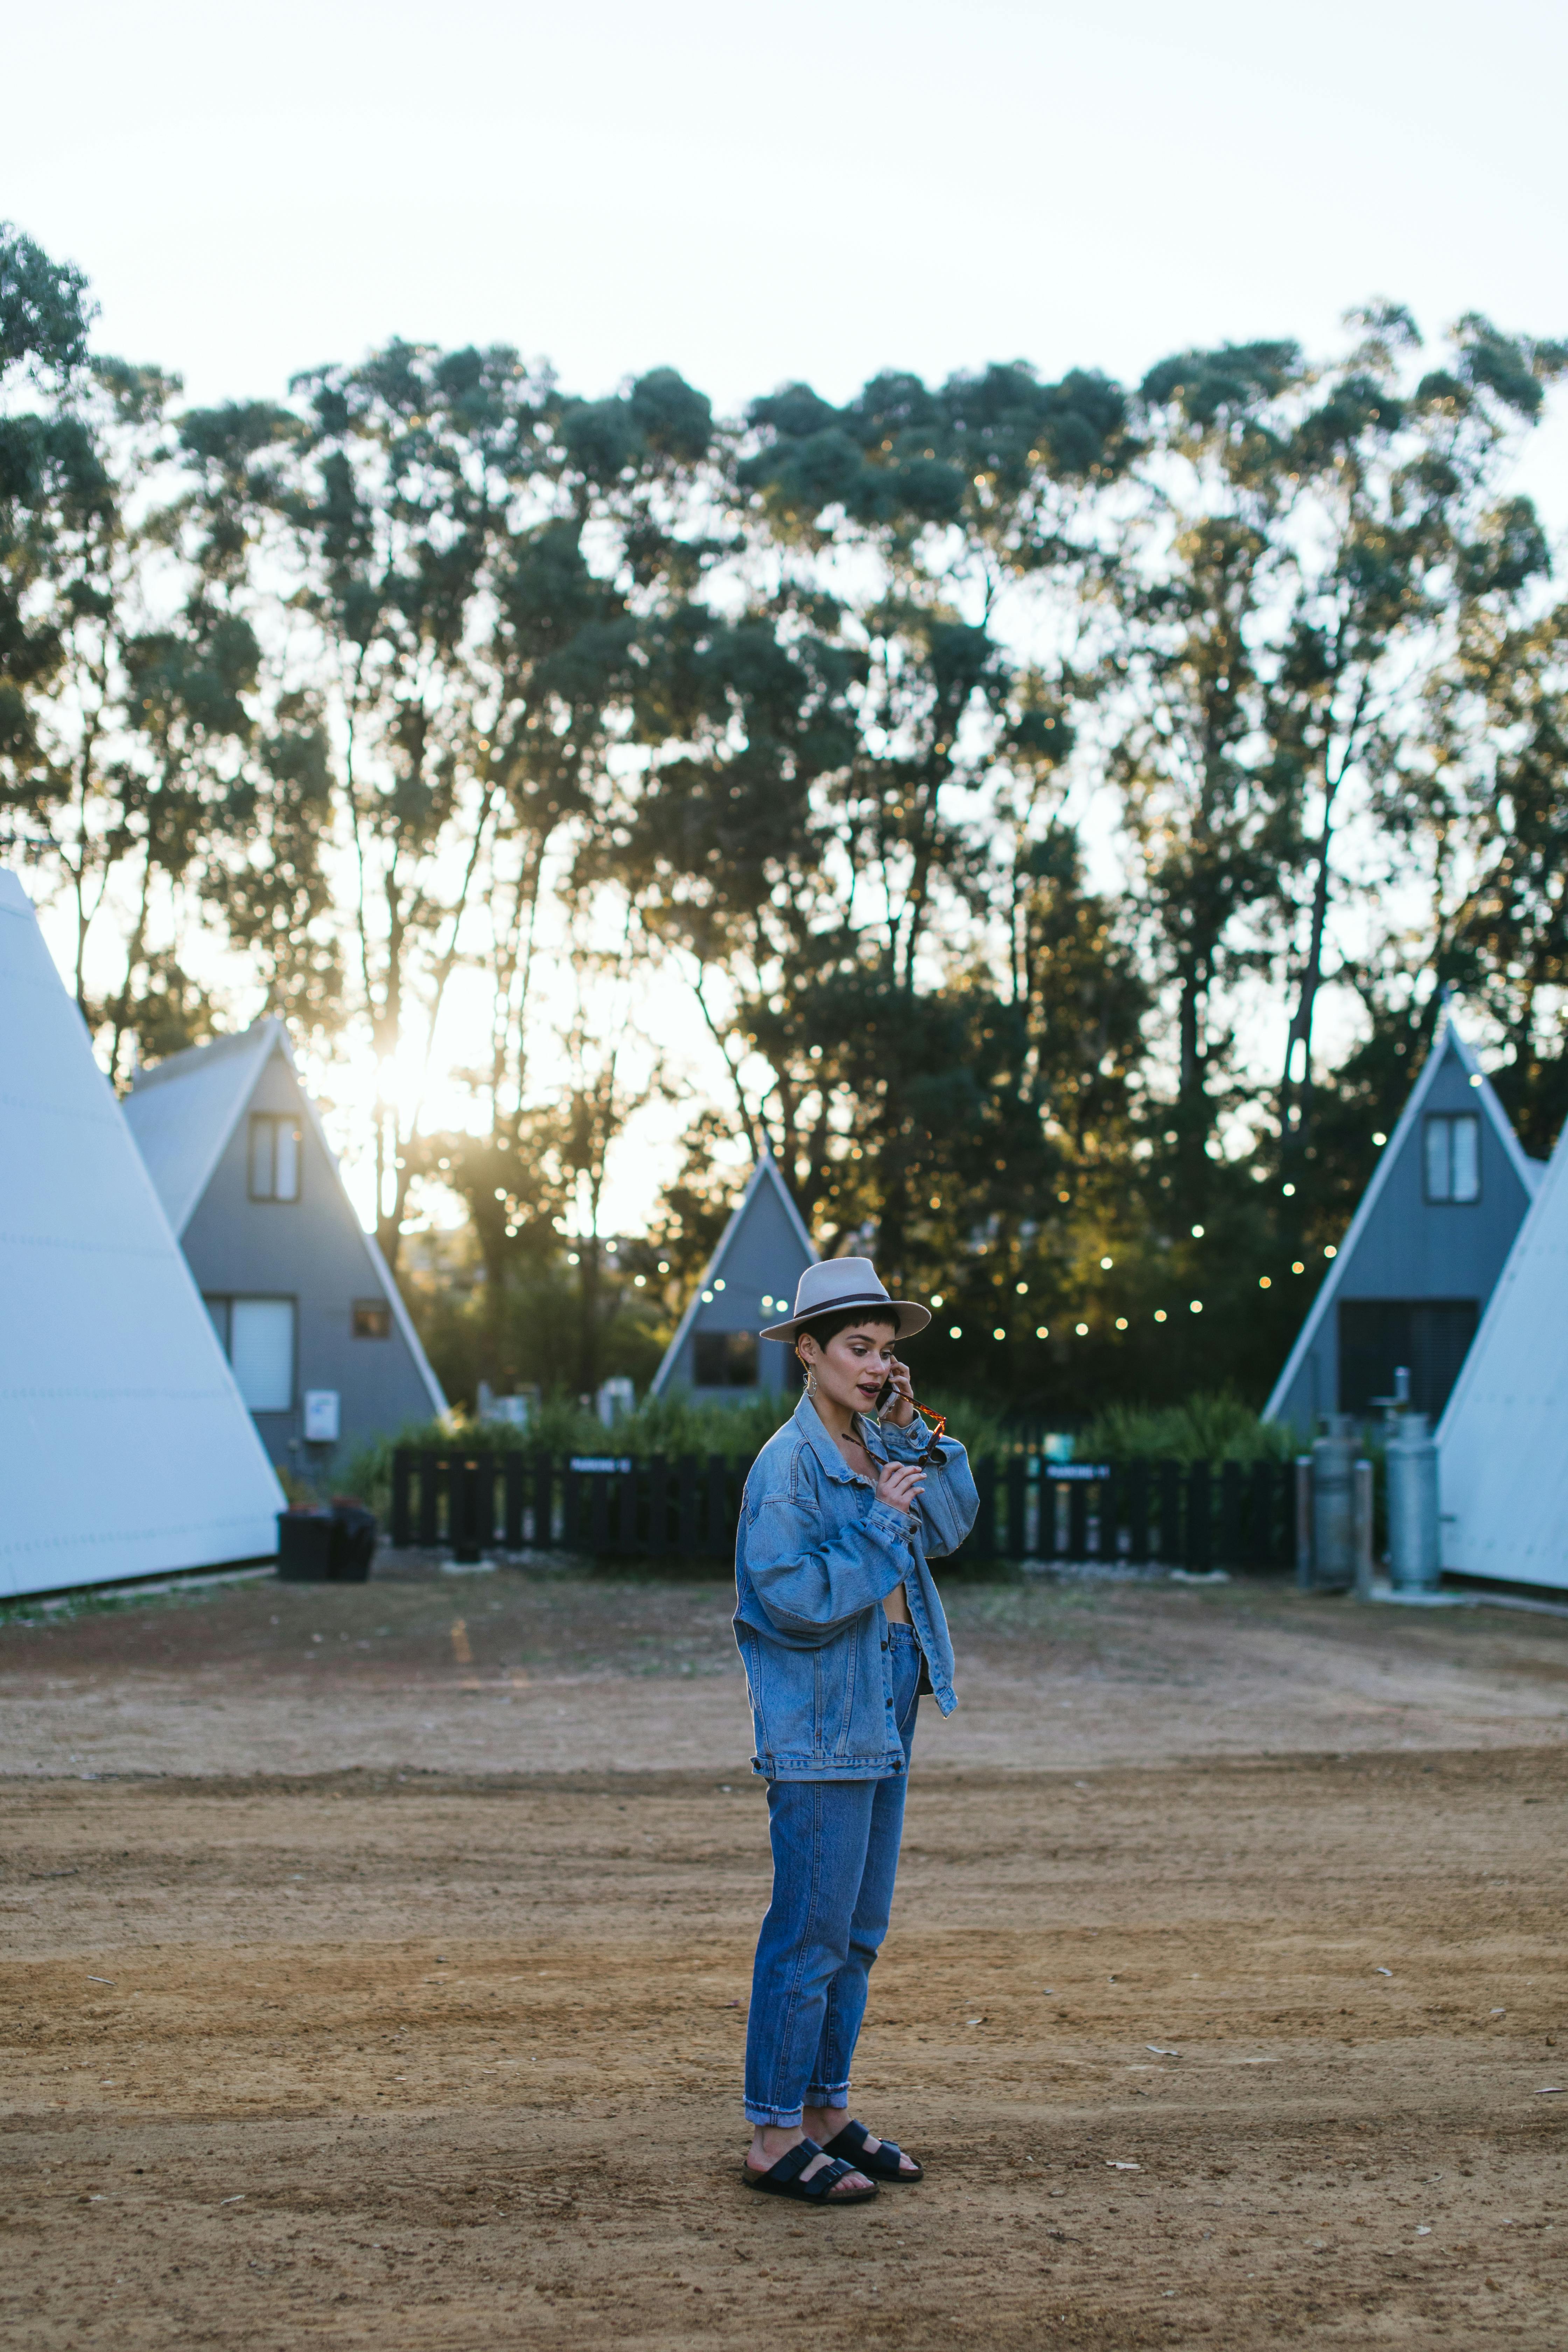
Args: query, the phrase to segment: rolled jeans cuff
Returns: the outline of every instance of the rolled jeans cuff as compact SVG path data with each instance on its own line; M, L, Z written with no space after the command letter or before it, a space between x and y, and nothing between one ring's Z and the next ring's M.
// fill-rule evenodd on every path
M847 2081L830 2086L814 2083L808 2085L805 2096L804 2105L819 2108L848 2107L850 2084Z
M746 2101L744 2108L746 2120L754 2126L768 2126L783 2128L795 2128L802 2126L803 2109L799 2105L792 2112L772 2107L763 2107Z

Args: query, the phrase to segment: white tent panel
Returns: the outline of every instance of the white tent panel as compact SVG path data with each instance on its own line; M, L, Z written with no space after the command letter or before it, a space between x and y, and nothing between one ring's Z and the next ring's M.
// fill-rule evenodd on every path
M0 1597L269 1556L282 1496L142 1162L92 1054L82 1021L61 986L17 877L0 870Z
M1568 1139L1560 1141L1483 1317L1437 1433L1444 1566L1458 1573L1553 1587L1568 1587Z

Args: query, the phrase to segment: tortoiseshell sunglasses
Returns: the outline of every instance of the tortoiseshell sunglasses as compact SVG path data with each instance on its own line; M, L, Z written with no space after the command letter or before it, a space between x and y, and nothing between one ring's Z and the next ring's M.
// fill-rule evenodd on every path
M921 1467L940 1467L942 1458L939 1448L946 1428L946 1417L923 1405L910 1394L909 1401L916 1412L921 1414L931 1426L931 1435L926 1450L920 1458Z

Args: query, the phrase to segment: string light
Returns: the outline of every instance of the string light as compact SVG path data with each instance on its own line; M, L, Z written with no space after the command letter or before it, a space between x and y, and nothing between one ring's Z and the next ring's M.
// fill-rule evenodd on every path
M1167 1319L1166 1310L1155 1310L1153 1319L1158 1323L1164 1323Z

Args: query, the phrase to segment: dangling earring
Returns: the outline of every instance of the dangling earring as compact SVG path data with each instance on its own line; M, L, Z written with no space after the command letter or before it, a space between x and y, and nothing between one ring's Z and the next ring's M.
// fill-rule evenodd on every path
M805 1370L805 1393L809 1400L815 1397L816 1387L816 1378L814 1367L808 1364Z

